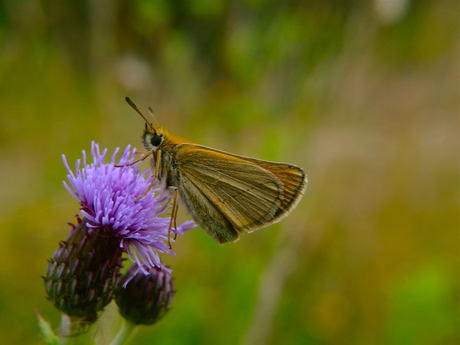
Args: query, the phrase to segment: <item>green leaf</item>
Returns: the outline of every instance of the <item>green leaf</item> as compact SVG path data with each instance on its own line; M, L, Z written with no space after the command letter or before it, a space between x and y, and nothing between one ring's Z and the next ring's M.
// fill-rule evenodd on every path
M54 333L52 329L50 324L44 319L42 317L37 311L36 313L38 320L40 330L45 340L47 345L59 345L59 340L57 336Z

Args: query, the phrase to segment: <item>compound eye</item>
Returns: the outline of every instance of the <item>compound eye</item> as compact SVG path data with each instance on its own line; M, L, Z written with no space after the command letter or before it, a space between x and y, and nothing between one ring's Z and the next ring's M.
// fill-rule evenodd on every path
M163 139L163 137L157 134L153 134L151 138L151 142L152 146L157 147L160 145Z

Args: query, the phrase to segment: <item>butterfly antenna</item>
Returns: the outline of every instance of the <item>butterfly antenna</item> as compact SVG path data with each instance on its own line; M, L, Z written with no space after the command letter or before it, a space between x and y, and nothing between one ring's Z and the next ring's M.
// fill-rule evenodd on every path
M154 120L156 125L158 126L158 122L155 116L152 108L150 107L149 106L148 110L150 114Z
M154 129L153 125L150 123L138 108L132 101L129 97L126 97L125 99L128 104L138 113L151 128Z

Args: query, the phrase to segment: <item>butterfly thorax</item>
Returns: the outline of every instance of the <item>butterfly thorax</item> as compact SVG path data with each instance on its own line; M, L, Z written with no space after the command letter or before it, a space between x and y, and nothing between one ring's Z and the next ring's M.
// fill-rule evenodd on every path
M160 182L163 188L166 189L169 187L178 187L180 179L179 173L180 174L175 157L177 151L176 147L188 141L181 138L171 135L167 130L160 126L150 127L147 126L142 136L144 146L146 150L152 154L151 167L154 172L156 177Z

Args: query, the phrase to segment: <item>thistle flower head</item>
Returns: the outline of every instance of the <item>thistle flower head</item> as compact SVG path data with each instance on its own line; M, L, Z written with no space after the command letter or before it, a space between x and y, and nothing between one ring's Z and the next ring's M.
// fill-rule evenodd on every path
M93 142L91 147L92 157L92 163L88 162L86 152L83 150L83 161L77 160L75 173L70 168L63 154L63 160L69 174L67 175L70 186L64 181L65 188L80 202L82 215L86 218L88 227L105 229L107 233L119 238L121 247L145 274L147 273L144 267L154 267L167 269L162 265L157 252L174 254L166 243L168 236L170 218L157 217L168 207L166 201L171 197L167 194L163 193L158 194L158 188L153 190L142 196L149 187L153 175L147 176L147 172L141 174L135 166L125 165L133 162L136 150L128 146L124 151L120 160L116 162L116 156L119 150L115 150L110 163L103 162L107 152L107 148L100 152L99 145ZM194 223L190 221L170 230L179 234L194 227ZM126 166L115 167L114 164Z

